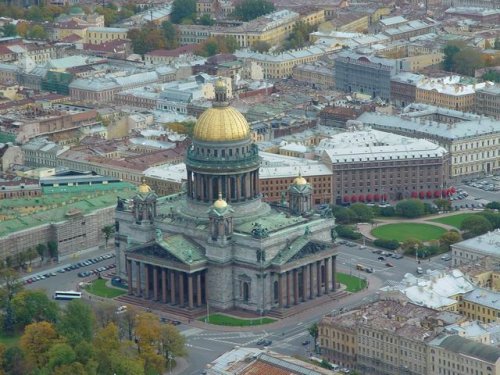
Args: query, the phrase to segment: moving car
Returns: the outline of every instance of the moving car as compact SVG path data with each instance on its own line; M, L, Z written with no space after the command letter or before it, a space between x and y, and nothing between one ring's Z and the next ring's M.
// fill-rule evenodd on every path
M404 256L401 254L394 254L392 257L395 259L402 259Z
M442 256L441 255L441 260L445 261L449 261L451 260L451 256L450 254L446 254Z
M394 265L392 263L388 262L384 265L387 267L394 267Z
M382 256L379 256L377 259L381 261L384 261L386 259Z

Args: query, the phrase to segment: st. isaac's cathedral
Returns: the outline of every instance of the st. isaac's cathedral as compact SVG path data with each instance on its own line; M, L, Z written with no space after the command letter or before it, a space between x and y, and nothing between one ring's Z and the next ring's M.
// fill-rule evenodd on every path
M336 251L332 238L333 218L329 209L317 213L312 206L312 189L304 177L298 175L288 190L288 202L272 207L261 200L259 188L259 172L260 160L257 145L252 142L249 125L242 114L228 104L225 83L220 79L215 86L215 100L212 107L200 116L195 126L191 145L186 155L187 181L184 192L160 198L144 183L139 186L137 194L131 199L119 199L116 208L116 235L115 240L118 274L128 281L128 298L144 303L143 299L175 309L203 312L209 304L210 309L225 310L244 310L262 314L273 312L279 314L300 304L333 292L336 288Z

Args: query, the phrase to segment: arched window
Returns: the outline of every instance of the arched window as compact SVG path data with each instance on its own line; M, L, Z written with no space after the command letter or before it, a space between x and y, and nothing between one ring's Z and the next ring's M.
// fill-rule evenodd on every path
M250 287L248 282L244 282L243 285L243 298L244 302L248 302L249 301L250 293Z

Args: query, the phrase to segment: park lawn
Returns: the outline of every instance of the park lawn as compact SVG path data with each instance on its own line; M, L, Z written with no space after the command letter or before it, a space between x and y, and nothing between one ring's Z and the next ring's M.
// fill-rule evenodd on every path
M462 214L458 214L429 220L429 221L436 222L449 225L454 227L458 229L460 229L462 222L467 218L471 216L478 215L474 213L460 213Z
M421 241L427 241L439 239L446 231L445 229L431 224L411 223L400 223L396 224L390 224L382 225L372 230L371 234L377 238L389 240L396 240L402 242L410 238L417 239Z
M209 316L208 323L216 325L229 326L253 326L261 324L261 318L253 319L242 319L222 314L210 314ZM267 324L272 323L276 321L276 319L266 318L268 317L262 317L262 324ZM206 316L197 320L204 322L208 321Z
M97 296L107 298L114 298L123 295L127 293L127 291L122 290L115 288L111 288L106 285L106 279L95 279L89 286L85 287L86 291Z
M343 273L337 272L336 275L336 281L342 284L346 285L346 291L351 292L357 292L364 289L366 286L366 280L350 275Z
M14 346L19 343L20 335L8 336L7 336L2 333L0 333L0 344L3 344L8 347Z

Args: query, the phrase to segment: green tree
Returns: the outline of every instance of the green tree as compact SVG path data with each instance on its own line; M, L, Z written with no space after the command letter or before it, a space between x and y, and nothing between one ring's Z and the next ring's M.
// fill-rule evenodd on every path
M115 228L114 225L106 225L108 226L104 226L101 230L104 236L105 240L105 246L107 249L108 242L111 237L115 232Z
M233 16L242 21L248 21L252 20L261 16L275 11L274 3L264 0L244 0L236 4Z
M27 249L26 254L27 260L29 264L30 269L31 268L32 262L32 261L38 257L38 254L35 248L31 247Z
M6 37L16 36L17 34L16 26L14 24L8 23L9 24L5 24L2 29L3 36Z
M443 249L450 250L452 244L459 242L462 238L459 232L457 231L452 230L443 234L439 239L440 245Z
M344 207L340 206L334 206L333 208L332 206L332 211L337 223L342 224L347 224L354 223L356 220L356 214L349 208Z
M177 30L175 26L172 22L168 21L164 21L161 26L164 38L165 38L165 48L168 49L174 49L178 47L177 36Z
M313 323L312 325L308 327L308 331L310 335L313 339L314 344L315 352L317 351L317 341L319 334L319 330L318 325L317 323Z
M1 270L0 271L0 307L4 309L3 314L3 331L9 335L14 333L15 318L12 306L12 300L17 294L23 290L23 285L19 280L18 273L11 268L6 268Z
M460 229L464 231L464 238L469 238L473 237L478 236L492 230L492 226L490 222L484 217L479 215L474 215L468 217L464 219L461 225Z
M403 217L411 218L415 218L424 215L425 211L424 203L419 200L415 199L407 199L409 200L404 200L397 203L396 208L396 214Z
M448 44L444 47L443 51L444 55L443 63L443 69L447 71L455 71L455 56L460 50L459 46L455 44Z
M92 310L87 304L80 300L71 300L66 307L61 317L58 325L58 329L62 336L66 337L69 343L74 346L75 345L82 341L91 341L93 334L95 319Z
M496 37L495 40L494 45L494 49L496 50L500 50L500 37Z
M199 19L199 24L203 25L210 26L214 25L215 22L210 15L211 14L203 14Z
M172 11L170 15L170 19L172 23L177 24L181 23L187 20L191 21L195 19L196 15L196 0L174 0L172 4Z
M58 258L58 245L56 241L50 241L47 243L47 247L49 255L52 258Z
M251 47L252 50L256 52L264 53L269 51L271 47L271 44L267 42L263 41L258 41L254 43L253 44Z
M27 36L27 38L32 39L45 40L49 37L44 27L40 25L35 25L29 29Z
M439 199L435 199L433 202L440 211L444 211L446 212L451 210L451 204L450 200L446 199L441 199L441 198Z
M45 244L41 243L36 246L36 250L38 254L41 259L41 262L43 262L45 257L46 251L47 253L47 248Z
M355 203L350 206L350 211L351 209L354 213L358 222L371 222L373 218L373 211L370 207L365 204L361 203Z
M294 24L291 32L283 45L283 49L287 50L290 49L295 49L302 48L309 43L309 34L317 28L303 21L299 21Z
M215 55L221 53L233 53L238 47L238 43L234 37L226 37L219 36L215 37L211 37L206 40L200 44L197 50L197 54L207 57Z
M498 83L500 82L500 73L496 71L492 70L490 70L483 74L482 79L486 81L490 81Z
M49 372L53 374L55 369L62 366L68 366L72 364L76 360L76 356L75 352L71 346L66 343L57 343L50 347L48 354L48 362L46 366L47 369L51 371Z
M490 210L484 210L478 214L486 219L490 222L492 229L495 229L500 228L500 213L496 213Z
M484 67L484 62L479 51L471 47L465 47L458 52L454 56L454 64L456 72L464 75L475 76L475 70Z
M403 242L401 246L402 249L408 254L415 254L416 249L417 251L423 248L423 244L420 240L413 238L409 238Z
M161 326L160 341L160 346L167 365L169 365L169 361L176 357L184 357L187 353L185 346L185 337L178 331L176 327L170 324L165 324Z
M20 329L31 323L43 321L56 322L58 315L58 305L53 301L51 301L43 291L33 290L25 290L16 294L12 300L12 306L14 314L16 318L16 324Z
M484 206L489 209L493 209L500 210L500 201L496 201L488 203Z
M99 331L96 335L93 342L97 363L98 365L97 370L99 374L112 374L114 371L112 357L117 356L120 348L120 343L118 333L118 329L116 325L112 323L110 323Z
M26 362L24 353L19 346L13 346L6 348L3 357L3 364L2 368L5 370L8 375L24 375L29 374L31 369L28 366Z

